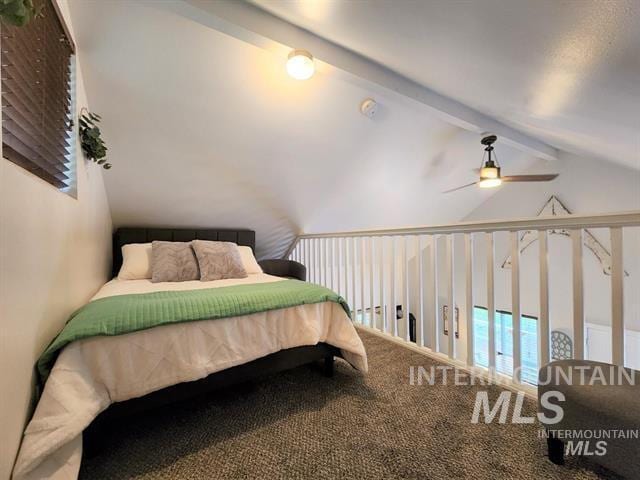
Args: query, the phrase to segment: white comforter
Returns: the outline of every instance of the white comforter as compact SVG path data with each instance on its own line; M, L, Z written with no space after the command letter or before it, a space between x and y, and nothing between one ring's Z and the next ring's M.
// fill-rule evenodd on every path
M177 383L196 380L215 372L251 361L283 349L326 342L340 349L345 359L360 371L367 371L367 362L365 349L350 320L340 305L326 302L229 318L172 324L118 336L88 338L69 344L60 354L49 377L33 417L26 429L14 471L14 479L77 479L82 453L82 432L97 415L112 403L138 397ZM125 294L218 287L244 283L258 283L282 280L265 274L257 274L246 279L209 282L152 283L148 280L110 281L92 299Z

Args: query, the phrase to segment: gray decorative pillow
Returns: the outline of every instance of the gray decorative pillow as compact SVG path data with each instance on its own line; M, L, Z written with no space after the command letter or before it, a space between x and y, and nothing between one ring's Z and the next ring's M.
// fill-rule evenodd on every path
M202 240L193 240L192 244L197 257L200 269L200 280L207 281L235 278L245 278L248 276L244 268L240 254L236 244L229 242L208 241Z
M182 242L152 241L152 247L151 258L152 282L177 282L193 280L199 280L200 274L197 260L190 242Z

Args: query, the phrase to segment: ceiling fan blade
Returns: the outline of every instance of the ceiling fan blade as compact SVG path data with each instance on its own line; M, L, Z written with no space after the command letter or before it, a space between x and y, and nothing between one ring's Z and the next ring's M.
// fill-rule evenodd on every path
M503 176L502 179L503 182L545 182L553 180L558 177L558 174L540 174L536 175L525 175L507 176Z
M449 193L463 189L477 184L479 182L475 182L471 183L458 187L448 190L441 192L444 193Z

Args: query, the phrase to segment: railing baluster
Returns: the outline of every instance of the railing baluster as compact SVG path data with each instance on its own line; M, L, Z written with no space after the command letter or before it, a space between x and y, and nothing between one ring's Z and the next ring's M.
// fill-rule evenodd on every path
M488 362L490 371L496 369L496 355L495 332L495 304L494 281L494 236L493 232L486 232L486 257L487 295L488 327Z
M326 259L325 254L325 250L326 238L321 238L319 244L319 283L324 286L326 286L326 272L325 263Z
M316 238L316 260L317 278L317 282L319 285L323 285L322 277L323 273L322 264L322 254L323 238Z
M446 276L447 282L448 323L448 355L451 359L455 358L455 336L456 326L455 319L454 276L454 235L451 234L446 236L446 244L447 248L446 253L446 266L447 272Z
M325 272L325 280L324 287L330 288L331 279L330 278L331 273L330 264L330 259L329 255L330 251L330 246L331 238L325 238L324 252L325 254L324 268Z
M345 237L345 294L345 298L348 302L355 313L355 309L353 305L351 294L350 275L352 258L351 243L351 237ZM353 320L356 320L354 314Z
M351 258L351 276L352 286L351 290L352 294L352 302L354 313L354 318L357 318L357 295L356 272L357 261L356 242L356 237L352 237L351 240L352 249Z
M395 238L397 237L391 236L390 275L390 294L391 298L389 318L392 323L392 331L394 336L398 336L398 327L396 309L396 257Z
M418 235L416 238L417 260L417 273L418 277L417 281L417 285L419 309L419 315L416 321L416 343L422 347L424 347L424 275L424 261L422 241L422 236Z
M308 240L307 238L308 244L308 276L309 280L311 283L315 283L314 270L313 250L314 240L313 238L309 238Z
M315 240L316 239L313 238L309 239L310 255L310 279L312 283L316 283L316 279L315 274L316 276L315 267Z
M430 272L432 280L431 303L431 311L432 321L430 327L430 341L431 349L435 352L439 352L439 347L440 341L439 337L440 329L440 316L438 288L438 240L437 235L431 235L430 261L431 265Z
M365 296L365 237L360 237L360 260L361 264L360 269L360 302L362 314L362 322L364 325L366 317Z
M415 255L413 256L416 267L413 273L413 280L416 284L413 288L413 299L416 304L414 306L417 310L414 316L415 322L414 329L415 341L416 345L424 346L424 343L422 339L422 322L423 318L422 311L423 304L422 291L422 251L420 247L420 235L413 236L413 244L415 248Z
M549 347L549 288L548 265L548 234L547 230L541 230L538 232L539 240L539 255L540 307L538 327L539 367L546 365L549 361L550 354Z
M316 242L314 238L310 239L310 258L311 270L312 282L316 284L316 271L315 250L315 246Z
M338 237L333 237L331 244L331 254L332 264L331 285L331 289L340 292L340 265L338 255Z
M324 262L324 250L323 252L324 244L324 240L322 237L318 242L318 283L324 286L324 274L325 274L323 262Z
M571 230L572 250L572 278L573 300L573 342L574 350L573 355L575 359L584 359L584 296L583 273L583 248L582 250L583 240L582 229Z
M344 285L344 292L343 297L345 301L349 302L348 274L349 250L349 240L347 236L342 239L342 251L344 263L344 273L343 277Z
M379 237L379 242L379 300L381 311L381 329L383 332L388 333L387 321L386 308L385 286L384 265L384 257L385 237Z
M303 239L304 253L304 265L306 266L307 270L306 277L306 281L311 281L311 272L309 258L309 239Z
M328 260L329 270L328 268L329 276L329 281L327 287L334 291L334 274L335 270L334 261L334 251L333 246L335 238L331 237L327 239L328 243Z
M329 238L325 238L324 247L324 269L325 273L324 278L324 286L328 288L329 288L330 282L329 277L330 273L329 266L329 243L331 239Z
M404 277L403 286L405 295L403 301L404 305L403 312L403 322L405 330L404 335L406 341L410 341L410 324L411 326L410 317L410 279L409 256L408 252L409 244L408 238L404 235L403 240L404 264Z
M513 365L513 379L516 383L521 381L521 324L520 281L520 259L519 232L515 231L510 233L511 252L511 281L512 325Z
M342 238L336 238L336 274L337 292L342 296L343 296L341 280L343 259L342 252Z
M610 228L611 244L611 278L612 334L612 363L618 365L624 365L624 358L625 354L624 345L624 299L623 280L624 276L623 261L623 232L621 227Z
M322 265L323 259L322 251L323 247L323 238L318 238L317 241L317 282L319 285L323 285L323 269Z
M369 294L370 316L370 325L372 328L376 328L376 320L374 300L374 238L370 236L369 239L369 263L368 261L369 269Z
M464 236L465 242L465 268L466 272L465 279L465 297L466 319L467 345L467 365L472 366L475 364L474 351L474 313L473 290L473 234L467 232Z

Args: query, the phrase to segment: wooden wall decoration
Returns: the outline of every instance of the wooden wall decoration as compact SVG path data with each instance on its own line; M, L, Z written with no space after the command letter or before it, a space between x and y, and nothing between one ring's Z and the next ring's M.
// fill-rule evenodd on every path
M586 228L583 235L583 245L594 254L600 263L605 275L611 275L611 254L593 234ZM563 203L553 194L536 216L562 216L571 215L571 213ZM520 252L521 254L532 244L537 241L538 237L537 231L530 230L522 232L520 239ZM562 235L569 238L571 233L565 229L548 230L550 235ZM503 269L511 269L511 257L509 254L502 264ZM625 277L630 275L625 271Z

